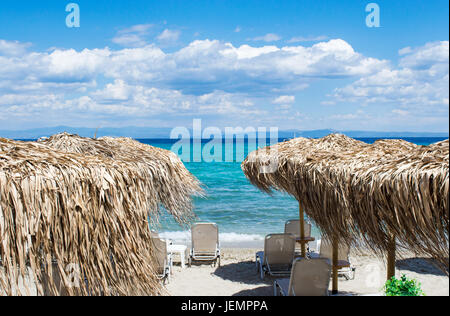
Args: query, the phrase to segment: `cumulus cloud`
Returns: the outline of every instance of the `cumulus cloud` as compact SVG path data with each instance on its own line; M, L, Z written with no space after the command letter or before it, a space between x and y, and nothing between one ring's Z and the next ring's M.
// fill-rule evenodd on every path
M146 39L150 29L154 26L151 24L138 24L140 25L135 25L129 28L126 28L118 31L116 35L112 40L115 43L122 46L131 47L138 47L147 45Z
M274 119L274 115L268 115L275 104L279 111L280 120L306 119L307 115L295 116L288 114L296 101L295 93L308 87L312 82L346 78L355 82L335 90L330 101L325 100L322 104L352 101L367 105L385 103L396 104L388 111L393 115L401 115L411 111L409 104L447 104L448 115L448 42L431 43L421 47L402 50L398 67L393 67L390 62L369 57L356 52L350 44L341 39L334 39L307 46L297 45L280 47L275 45L268 45L257 47L250 45L237 46L216 40L197 40L178 50L168 53L156 45L132 40L123 49L100 48L77 51L72 49L56 49L45 52L31 52L28 44L0 41L0 120L6 121L11 117L54 119L64 119L68 117L81 123L92 119L110 122L116 120L156 117L162 115L169 120L174 117L217 116L244 120L259 118L262 123L266 118ZM151 25L139 25L118 32L117 36L143 35L151 29ZM179 32L166 30L160 35L162 40L178 40ZM358 119L362 114L342 114L333 118L343 120Z
M427 69L432 71L436 70L443 71L446 66L448 73L449 55L449 42L445 41L439 42L429 43L424 46L413 49L409 47L407 51L401 51L401 55L404 56L400 61L400 67L413 69L420 70L425 70Z
M385 62L365 57L353 51L350 45L341 40L335 40L308 47L299 46L283 47L272 46L254 47L247 45L237 46L215 40L204 40L193 42L177 51L168 54L154 44L115 50L109 48L76 50L70 49L57 49L42 53L22 51L21 55L6 54L2 51L0 57L0 117L24 115L33 118L39 114L48 117L50 112L56 117L58 112L63 117L69 112L73 118L91 113L104 119L116 117L140 117L165 113L176 115L239 115L239 117L265 115L264 104L268 105L273 101L286 110L296 99L291 95L280 95L282 91L295 91L306 88L311 78L329 78L365 74ZM151 25L139 25L118 32L118 36L142 35L150 29ZM174 36L169 31L160 39L169 39ZM97 84L106 80L106 84ZM21 47L19 42L14 47Z
M398 67L387 66L374 73L363 76L355 82L343 88L336 89L335 94L332 96L342 101L347 101L356 102L364 104L383 104L387 103L392 104L413 107L418 109L435 106L440 106L442 110L448 110L449 101L449 42L442 42L430 43L414 49L409 47L400 51L401 58Z
M290 85L302 86L312 78L338 78L372 74L385 65L386 61L366 57L354 51L350 45L342 40L333 40L317 44L310 47L298 46L278 47L274 46L252 47L248 45L237 47L229 43L225 43L215 40L198 40L173 53L166 53L155 45L147 45L143 47L112 50L108 48L77 51L72 49L64 50L58 49L48 53L34 53L26 54L14 60L7 56L0 56L0 78L7 79L15 78L17 82L32 84L45 84L52 83L67 84L76 83L80 85L93 82L100 76L112 79L121 79L128 82L182 90L202 95L219 89L228 92L255 91L264 91L286 87Z
M31 46L31 43L21 43L17 41L8 41L0 39L0 55L10 56L21 55L25 53L27 49Z

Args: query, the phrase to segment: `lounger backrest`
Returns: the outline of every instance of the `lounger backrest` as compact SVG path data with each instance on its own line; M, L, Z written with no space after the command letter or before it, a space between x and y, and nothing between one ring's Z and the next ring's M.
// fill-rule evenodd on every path
M158 273L163 273L165 268L165 266L167 263L167 245L166 241L159 238L157 238L151 237L153 248L155 254L154 256L156 263L157 274Z
M289 287L289 296L329 296L328 292L331 275L331 264L328 259L320 258L315 259L297 259L294 263L292 269Z
M296 238L299 238L300 236L300 220L290 220L285 223L285 233L289 233L293 234ZM306 222L304 226L305 228L305 237L310 237L311 235L311 224L307 223Z
M291 234L273 234L266 236L265 240L264 253L264 259L266 264L273 265L291 265L293 261L295 252L295 244L296 242L294 236Z
M333 249L332 246L331 242L325 239L322 239L320 246L320 257L332 260ZM349 261L350 248L345 244L340 244L338 250L338 260Z
M191 228L192 240L192 247L195 253L215 253L219 243L219 233L217 224L207 223L200 223L195 225Z

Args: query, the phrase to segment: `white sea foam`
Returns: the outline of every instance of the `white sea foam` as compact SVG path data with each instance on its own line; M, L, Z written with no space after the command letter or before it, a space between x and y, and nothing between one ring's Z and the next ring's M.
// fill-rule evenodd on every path
M233 244L237 245L240 243L248 244L246 243L259 243L264 240L264 236L256 234L246 234L231 232L227 233L219 233L219 239L221 244L224 245L229 244ZM172 232L163 232L159 234L161 238L172 240L173 242L178 243L189 245L191 241L191 231L174 231Z

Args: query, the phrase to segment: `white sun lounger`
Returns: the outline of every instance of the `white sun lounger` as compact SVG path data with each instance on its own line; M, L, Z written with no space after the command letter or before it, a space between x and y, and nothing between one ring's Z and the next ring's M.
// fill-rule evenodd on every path
M295 238L300 238L300 220L287 220L285 224L285 233L288 233L293 234ZM305 229L304 233L304 237L311 237L312 225L309 223L305 223L304 227ZM310 243L306 244L307 248L307 252L309 252L309 244ZM296 249L297 252L300 249Z
M352 265L350 259L350 248L346 245L340 243L338 251L338 265L339 269L337 274L344 277L348 280L354 279L355 275L355 269ZM333 259L332 256L333 251L332 244L325 239L317 241L317 248L319 248L319 253L310 253L310 258L324 258L330 260L331 263Z
M291 274L290 279L279 279L274 281L274 295L289 296L329 296L329 286L331 275L331 264L329 260L324 258L310 259L305 259L301 258L294 261Z
M256 253L256 265L258 272L260 272L261 279L263 280L266 274L273 276L288 275L290 273L295 253L295 237L291 234L272 234L265 237L264 250L265 251Z
M155 251L156 267L157 271L156 272L159 279L163 281L163 284L170 281L170 276L172 272L172 256L168 253L167 248L167 241L153 235L151 241L152 239L153 248Z
M192 246L188 263L190 268L194 261L213 262L215 266L218 262L220 268L220 259L221 255L220 251L219 234L218 226L213 223L199 223L194 225L191 229Z

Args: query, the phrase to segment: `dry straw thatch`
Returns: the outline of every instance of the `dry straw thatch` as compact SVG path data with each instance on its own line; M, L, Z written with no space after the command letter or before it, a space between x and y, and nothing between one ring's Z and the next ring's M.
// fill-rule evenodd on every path
M85 138L65 133L62 133L40 141L39 142L57 150L64 152L99 156L111 160L114 165L126 163L132 168L141 172L143 177L146 179L145 184L150 187L150 192L148 197L155 205L150 210L159 211L158 205L162 205L180 224L188 223L193 219L194 215L192 211L192 196L201 196L203 193L200 183L186 168L178 156L173 152L144 144L129 138L117 138L105 137L98 139ZM151 218L157 220L157 215Z
M389 251L392 235L397 238L398 244L419 254L435 258L448 269L448 255L449 212L448 205L449 181L448 177L449 147L448 140L428 146L418 146L402 140L380 140L371 145L347 137L343 135L334 134L320 139L312 139L298 138L256 151L250 154L242 165L242 169L251 182L262 190L269 193L274 189L286 192L295 197L304 207L306 213L329 238L337 238L349 244L361 241L380 255ZM264 173L262 167L275 163L276 168L270 173Z
M91 155L63 152L43 144L22 142L0 139L0 293L9 295L18 294L20 279L27 275L36 281L38 294L99 295L150 295L160 293L161 288L153 273L153 261L148 216L157 216L159 203L167 208L180 222L192 217L189 201L191 193L200 192L197 180L182 167L182 163L170 154L154 149L153 165L150 160L152 149L148 153L146 162L137 158L141 154L134 149L135 159L125 153L118 153L122 145L113 148L105 141L83 139L64 134L55 137L49 141L77 139L80 143L91 144ZM79 288L70 286L72 280L68 280L69 272L75 277L79 269L81 279ZM55 271L63 280L62 284L55 283ZM31 290L25 283L23 294L29 294Z

